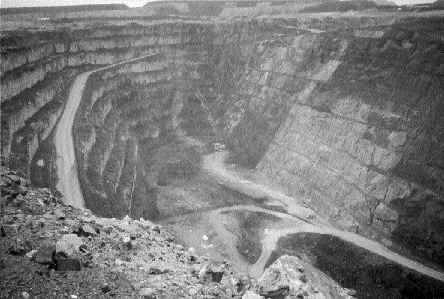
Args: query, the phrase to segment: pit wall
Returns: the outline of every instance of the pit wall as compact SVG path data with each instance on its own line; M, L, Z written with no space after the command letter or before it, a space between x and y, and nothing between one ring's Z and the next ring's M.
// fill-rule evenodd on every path
M150 193L157 182L150 178L156 170L136 170L149 182L149 187L142 185L117 190L115 180L119 181L122 172L127 173L123 178L128 182L137 177L131 167L121 167L122 144L117 145L120 151L114 149L114 138L118 137L127 140L125 147L128 151L125 162L139 164L139 142L149 143L147 139L160 130L167 130L169 135L201 134L200 124L204 123L210 136L215 132L208 119L213 99L201 101L211 93L214 75L211 62L225 64L231 57L223 56L221 47L239 49L241 43L248 44L255 38L250 32L251 24L218 24L166 22L145 26L135 25L107 27L90 30L82 30L29 33L7 33L2 43L1 83L2 89L2 154L6 159L6 163L39 186L46 187L54 186L57 180L55 168L55 152L52 140L57 121L61 114L71 85L76 75L100 66L149 54L156 54L154 61L145 61L105 72L102 77L92 75L85 93L85 101L89 106L81 106L82 122L75 129L77 155L82 168L79 172L86 190L101 200L86 200L95 213L107 216L123 216L127 214L147 217L155 215L155 209L137 208L144 204L131 204L127 198L133 198L134 188L139 189L138 194ZM155 109L158 114L153 118L149 104L160 105ZM135 114L144 111L146 116L130 120ZM103 204L103 198L118 197L107 204ZM130 102L135 99L128 109L121 102ZM188 97L192 94L192 103L187 105ZM231 80L231 74L227 73L225 81ZM162 123L165 128L158 128L156 122ZM116 154L120 163L114 162Z
M233 73L227 71L215 81L220 68L224 68L228 59L234 58L233 51L237 51L245 46L251 48L252 35L248 24L236 34L232 34L236 29L226 25L221 25L216 29L210 25L202 30L197 29L191 38L194 42L155 44L151 46L152 56L135 63L111 69L92 75L88 81L78 113L74 130L79 176L87 206L100 215L111 217L123 217L127 215L136 218L142 217L152 219L158 215L157 206L157 188L159 184L166 184L167 176L191 177L200 165L196 149L185 142L185 136L199 138L212 138L218 134L212 112L217 105L223 105L217 91L220 89L230 93L228 86L234 80ZM245 58L238 58L237 67L245 68ZM224 49L233 49L227 57Z
M166 132L175 132L177 113L181 111L182 99L176 100L177 96L186 94L193 78L199 80L195 69L199 64L186 63L178 51L169 52L165 50L137 63L124 67L100 73L91 77L88 83L82 105L79 110L74 131L79 173L87 205L102 215L120 217L127 215L137 218L155 218L157 212L156 203L156 175L151 157L146 157L143 153L144 144L149 144L155 148L165 139Z
M423 18L379 22L375 19L339 18L303 21L279 19L231 23L168 23L145 26L134 25L67 32L40 33L37 37L27 36L10 41L2 50L2 137L2 152L9 164L42 186L52 185L56 178L50 175L54 159L51 135L64 104L70 83L78 73L103 65L148 54L156 54L140 62L91 75L75 124L75 142L80 178L88 207L98 214L108 216L156 217L156 190L163 167L184 171L198 162L193 151L183 141L185 136L200 138L216 137L226 143L232 153L231 161L243 166L253 168L291 195L303 200L321 215L337 226L408 248L414 253L435 261L443 260L444 244L443 171L444 167L443 46L438 34L444 31L441 19ZM160 167L155 161L162 160L177 162Z
M411 20L372 30L356 30L334 34L302 34L278 46L266 46L253 81L260 85L259 91L245 106L244 116L251 113L243 131L244 136L255 127L277 131L269 137L263 132L246 138L247 144L242 145L242 138L236 147L246 149L257 140L268 139L259 143L265 150L265 155L257 154L258 159L250 161L263 175L284 188L290 195L302 199L321 215L340 227L391 243L400 244L417 254L442 264L444 212L443 200L444 190L444 138L442 134L444 126L443 43L435 38L436 30L443 30L442 23L437 20ZM286 112L272 114L280 108ZM283 123L274 125L281 118Z
M208 36L203 33L204 25L190 25L166 23L148 26L131 25L127 26L111 26L89 30L82 30L27 33L6 33L2 41L1 69L2 101L1 107L2 111L1 148L7 163L25 177L30 178L36 177L32 174L32 160L40 147L51 148L50 143L45 141L50 134L63 108L70 84L78 73L105 65L161 51L161 47L174 47L202 42L202 36ZM40 164L48 165L53 164L49 156L49 161L41 161ZM39 180L39 185L48 185L47 180Z

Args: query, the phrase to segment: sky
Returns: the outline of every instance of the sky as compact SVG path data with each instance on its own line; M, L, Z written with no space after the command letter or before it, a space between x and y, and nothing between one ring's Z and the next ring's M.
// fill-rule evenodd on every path
M138 7L142 6L151 0L0 0L0 7L22 7L45 6L55 6L70 5L93 4L109 4L113 3L124 4L128 5L130 7ZM423 3L427 3L434 2L434 0L392 0L400 5L409 4Z

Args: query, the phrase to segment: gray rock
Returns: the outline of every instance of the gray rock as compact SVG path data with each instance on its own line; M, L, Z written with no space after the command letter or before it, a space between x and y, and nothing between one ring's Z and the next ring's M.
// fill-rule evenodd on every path
M115 262L116 265L119 266L123 265L124 263L125 262L120 259L116 259Z
M139 296L140 296L145 299L156 299L156 290L152 288L142 288L139 292Z
M263 299L264 297L257 294L251 291L247 291L243 294L242 299Z
M112 290L111 289L107 283L106 282L103 286L102 284L101 291L104 293L108 293Z
M170 269L160 268L154 267L150 267L148 272L150 273L148 274L157 275L163 274L165 273L169 273L170 271Z
M27 251L27 253L31 251L33 248L32 244L30 240L27 240L23 242L23 246L25 250L26 253Z
M221 267L217 267L213 265L209 264L205 264L200 270L198 276L201 281L205 283L214 282L215 282L219 283L222 279L225 272L223 268Z
M259 294L268 298L283 298L289 294L290 289L288 285L267 285L262 287Z
M262 276L258 281L259 287L259 294L268 298L284 298L284 296L310 298L348 298L348 296L344 296L345 292L337 283L325 274L297 257L283 255L267 268Z
M33 258L33 261L40 264L47 265L52 265L54 262L54 254L56 249L54 245L44 245L38 249Z
M16 225L12 225L4 224L6 225L2 225L0 229L1 233L1 236L4 237L9 236L13 236L17 234L18 232L18 226Z
M77 221L73 219L65 219L64 222L65 225L69 227L73 227L72 228L78 225L78 221Z
M58 258L56 261L56 270L59 271L80 271L81 269L81 264L79 260L74 258Z
M56 244L56 252L62 252L68 256L71 256L78 253L79 252L79 248L83 245L83 242L81 238L74 234L65 234Z
M131 239L130 236L125 234L125 235L122 236L122 243L123 243L125 248L129 250L131 250L133 248L133 244Z
M380 203L376 208L374 212L374 216L382 221L392 221L394 222L398 220L398 212L389 207L385 204L384 203Z
M89 217L81 217L81 220L86 223L92 223L93 222L93 218Z
M64 214L62 211L58 210L57 209L54 213L55 218L58 220L65 220L66 218L65 212Z
M19 242L16 242L10 246L8 250L9 254L13 255L22 256L26 254L26 251L23 245L18 243Z
M17 175L13 174L9 174L8 177L11 181L15 183L20 184L22 179Z
M161 232L161 226L159 225L155 225L152 230L157 233L160 234Z
M222 279L225 272L223 268L221 267L213 267L210 269L210 273L212 277L212 281L215 282L219 283Z
M346 291L347 295L351 296L355 296L357 293L357 291L353 289L349 289Z
M31 259L34 259L35 254L36 256L37 250L32 250L26 254L26 258L27 257Z
M90 236L96 236L98 234L94 228L89 224L85 224L87 225L83 225L80 230L82 235L87 237Z
M188 294L191 296L195 296L199 291L195 288L191 288L188 290Z

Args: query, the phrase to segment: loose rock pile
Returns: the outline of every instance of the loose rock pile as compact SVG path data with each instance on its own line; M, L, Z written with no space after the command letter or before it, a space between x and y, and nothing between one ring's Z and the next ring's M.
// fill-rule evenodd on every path
M121 220L98 218L92 215L89 210L79 210L62 204L48 189L32 189L22 178L2 167L1 172L2 199L1 204L1 238L0 249L1 297L16 298L90 298L114 296L120 298L124 297L159 298L185 297L192 298L241 297L246 290L254 285L248 277L232 270L228 262L216 263L194 255L179 245L173 243L174 237L161 227L145 220L132 220L127 217Z
M280 280L278 290L273 289L273 283L266 275L259 284L247 276L232 269L229 262L216 262L195 255L174 242L174 237L161 227L143 219L133 220L127 217L121 220L94 217L88 209L79 210L63 204L47 189L37 189L29 187L26 181L4 168L0 166L2 195L1 202L0 277L0 293L2 298L103 298L108 297L125 298L314 298L305 296L309 293L292 292L291 282Z
M258 282L259 290L259 294L267 298L308 298L312 299L337 298L353 298L354 291L343 288L331 278L311 265L294 256L287 256L282 256L266 269L264 273Z

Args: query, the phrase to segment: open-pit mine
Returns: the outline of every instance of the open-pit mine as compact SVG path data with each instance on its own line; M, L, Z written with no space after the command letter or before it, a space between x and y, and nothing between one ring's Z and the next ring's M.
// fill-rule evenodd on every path
M298 4L288 1L153 2L142 8L63 13L2 11L1 30L1 154L6 165L37 187L51 189L62 197L65 204L78 208L86 207L99 217L145 219L161 225L175 235L177 243L214 260L228 260L239 270L258 279L265 269L282 255L296 256L326 274L343 287L355 290L347 295L359 298L444 298L444 11L437 9L412 9L364 4L369 1L306 1ZM352 9L327 11L331 5L348 2Z

